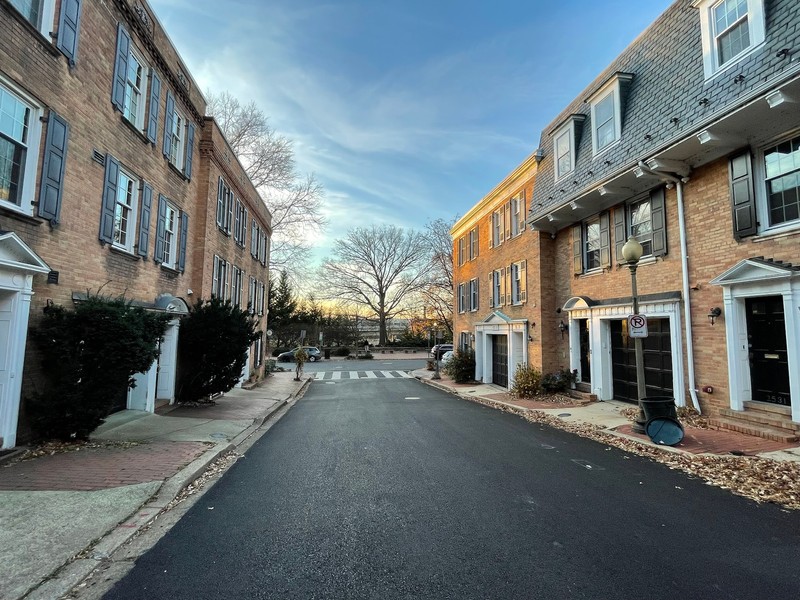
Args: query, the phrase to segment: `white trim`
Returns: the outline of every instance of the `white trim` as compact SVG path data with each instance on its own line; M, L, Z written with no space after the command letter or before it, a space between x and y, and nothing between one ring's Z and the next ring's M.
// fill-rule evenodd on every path
M593 96L590 107L591 115L590 122L592 141L593 155L595 156L605 151L611 147L621 139L621 106L620 81L618 77L615 77L596 92ZM612 99L613 107L614 129L614 139L607 143L601 148L598 147L598 133L596 113L596 109L599 104L610 96Z
M699 9L702 44L703 60L705 78L709 79L735 65L761 45L765 39L765 21L763 0L747 0L747 15L750 39L750 45L746 49L723 65L719 65L719 57L716 45L716 35L712 13L714 8L724 0L695 0L691 6Z
M515 373L519 364L528 365L528 346L527 342L528 328L528 319L512 319L499 311L495 311L487 316L483 321L475 325L475 342L476 380L486 383L492 383L493 374L492 369L492 351L491 336L499 335L508 337L508 369L507 380L509 389L513 386Z
M765 151L781 144L800 137L800 132L795 130L788 135L784 135L754 150L753 178L753 183L755 198L758 227L758 235L769 235L793 232L800 229L800 218L775 225L770 225L770 219L767 192L767 178L765 158Z
M555 179L557 183L575 170L576 149L575 148L576 143L575 136L575 120L571 119L553 134L553 164ZM558 140L566 134L569 142L570 169L562 173L559 169Z

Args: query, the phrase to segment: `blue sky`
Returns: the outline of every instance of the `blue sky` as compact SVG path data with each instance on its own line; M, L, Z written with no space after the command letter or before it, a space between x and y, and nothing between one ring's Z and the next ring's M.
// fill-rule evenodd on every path
M668 6L672 0L403 0L391 2L379 0L150 0L153 7L202 90L229 91L244 102L253 100L265 111L274 129L293 140L299 170L314 173L326 189L326 213L331 223L323 239L317 240L316 257L324 256L331 242L351 227L387 223L421 229L428 220L462 215L537 147L541 130Z

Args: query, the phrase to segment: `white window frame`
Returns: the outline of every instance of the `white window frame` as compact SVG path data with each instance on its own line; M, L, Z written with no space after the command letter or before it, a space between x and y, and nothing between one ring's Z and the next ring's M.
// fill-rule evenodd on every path
M500 270L493 271L491 296L492 300L492 307L498 307L502 306L501 297L502 299L502 274Z
M188 123L184 114L176 107L173 112L172 123L172 130L170 133L171 141L169 162L179 170L183 170L185 159L185 151L186 131Z
M590 99L591 114L590 119L593 151L593 155L599 154L614 146L621 138L621 112L620 91L619 78L614 78L599 89ZM614 139L600 147L598 134L599 130L599 126L606 123L598 123L596 112L598 105L607 100L610 97L613 103Z
M469 287L468 291L469 297L468 299L469 303L469 311L473 312L477 311L479 307L478 288L478 281L475 277L469 281Z
M0 200L0 207L30 216L34 214L35 193L37 184L40 160L40 152L42 141L42 125L43 109L29 96L23 93L4 77L0 76L0 86L18 101L27 107L29 111L29 119L27 127L27 141L25 153L25 164L18 196L18 202Z
M497 210L492 213L492 221L491 228L492 244L494 247L499 246L503 243L503 211L502 210Z
M759 224L758 229L758 235L771 235L800 229L800 218L774 225L770 225L770 216L769 201L767 191L767 176L765 160L766 152L776 146L800 137L800 131L795 130L792 135L780 137L754 151L753 182L757 220Z
M575 170L575 124L572 118L570 121L556 131L553 137L553 155L555 180L558 181L564 178ZM568 152L570 159L570 168L562 172L559 167L558 141L565 136L569 144L569 148Z
M700 11L700 20L704 70L705 78L708 79L726 70L737 63L765 42L765 19L764 0L747 0L747 16L750 38L750 46L729 60L723 65L719 64L719 51L717 45L718 33L715 29L715 21L713 15L713 9L725 0L695 0L692 5Z
M525 215L525 192L521 191L510 200L511 226L511 233L512 237L519 235L525 230L523 226Z
M115 210L114 229L112 241L112 246L132 253L138 226L138 208L142 185L140 179L124 168L120 167L117 182L117 196L115 199ZM120 195L123 190L123 178L127 179L131 185L130 205L128 208L129 212L127 226L124 231L125 237L125 243L121 243L117 241L119 228L117 226L117 212L120 208L126 206L120 200Z
M55 0L33 0L33 3L39 4L39 23L33 23L22 13L17 8L13 3L9 3L26 21L30 23L46 38L50 41L50 32L54 30L55 16Z
M476 226L469 231L468 236L468 243L469 247L468 251L469 261L475 260L479 254L479 246L478 227Z
M212 298L218 298L224 301L229 300L229 279L228 275L229 271L229 262L215 254L213 258L212 281Z
M463 265L466 261L466 236L462 236L458 238L458 249L457 253L458 257L458 264Z
M139 94L136 113L133 115L128 115L127 104L132 86L128 77L129 73L129 68L125 74L125 88L122 113L124 118L134 125L137 130L143 131L145 123L145 105L148 99L149 83L149 67L146 62L142 59L142 55L131 44L128 57L128 65L130 66L132 58L138 63L141 70L141 88L137 90Z
M173 269L177 269L178 252L180 228L180 211L177 206L167 199L167 209L165 214L164 229L164 250L162 266ZM169 218L171 213L172 219Z
M466 283L462 283L458 285L458 312L462 313L466 312Z

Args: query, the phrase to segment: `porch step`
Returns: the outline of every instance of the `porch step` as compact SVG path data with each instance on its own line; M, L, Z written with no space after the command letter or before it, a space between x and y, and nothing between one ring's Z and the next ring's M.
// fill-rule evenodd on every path
M757 412L778 414L790 418L791 416L791 407L762 402L752 401L744 401L744 407L747 412Z
M713 428L734 431L766 439L788 443L797 442L800 438L797 432L791 432L785 429L771 427L767 425L761 425L754 423L750 423L743 420L720 417L709 419L709 426Z
M596 394L591 393L591 391L585 391L579 388L575 389L569 390L569 396L574 399L578 400L585 403L594 402L598 400L598 398Z
M786 430L789 433L797 434L800 430L800 423L792 422L788 417L783 418L777 413L766 411L762 412L749 409L743 411L737 411L730 409L721 409L719 414L723 417L742 422L768 426L773 428Z

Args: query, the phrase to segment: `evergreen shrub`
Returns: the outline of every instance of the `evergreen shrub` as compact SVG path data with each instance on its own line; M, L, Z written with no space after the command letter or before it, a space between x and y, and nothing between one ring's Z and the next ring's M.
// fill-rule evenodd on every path
M541 393L542 374L538 369L526 364L519 364L515 372L514 382L510 390L511 395L516 398L531 398L536 396Z
M474 381L476 364L474 353L471 349L457 349L450 360L441 370L452 379L456 383L465 383Z

